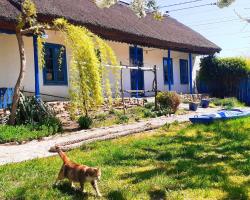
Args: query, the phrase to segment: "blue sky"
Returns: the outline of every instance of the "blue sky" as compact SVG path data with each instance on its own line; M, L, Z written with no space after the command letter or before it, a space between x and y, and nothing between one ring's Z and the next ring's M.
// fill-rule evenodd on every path
M243 56L250 57L250 25L243 21L239 19L237 15L234 13L234 9L244 17L250 17L250 0L235 0L237 1L227 8L221 9L216 6L207 6L191 9L184 10L180 11L170 12L169 15L174 18L195 30L204 36L211 41L217 44L223 49L219 55L223 57L232 56ZM216 2L216 0L201 0L198 2L165 8L161 9L162 11L179 9L182 8L200 5ZM191 1L189 0L157 0L158 6L164 6L177 3Z

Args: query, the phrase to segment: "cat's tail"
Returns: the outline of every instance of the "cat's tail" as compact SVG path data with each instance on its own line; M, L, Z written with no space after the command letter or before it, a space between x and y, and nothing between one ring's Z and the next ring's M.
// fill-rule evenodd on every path
M65 164L66 163L70 161L66 154L61 150L59 146L55 146L56 149L59 155Z

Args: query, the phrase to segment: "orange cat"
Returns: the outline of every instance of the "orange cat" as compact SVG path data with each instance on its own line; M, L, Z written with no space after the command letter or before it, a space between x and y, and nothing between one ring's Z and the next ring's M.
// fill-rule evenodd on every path
M101 197L101 193L100 193L98 188L97 181L100 180L101 175L101 171L99 168L89 167L84 165L80 165L75 163L71 161L70 160L62 150L57 146L56 145L56 149L59 155L63 161L63 164L60 171L58 175L58 177L55 183L57 185L59 180L66 178L71 182L72 187L75 187L73 182L76 182L80 183L81 191L85 192L84 187L84 183L89 182L90 182L94 189L95 189L97 196Z

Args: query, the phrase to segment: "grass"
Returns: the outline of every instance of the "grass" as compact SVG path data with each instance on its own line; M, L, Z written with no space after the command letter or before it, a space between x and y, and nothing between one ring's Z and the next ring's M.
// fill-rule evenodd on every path
M245 106L244 103L242 103L234 97L229 98L219 99L217 98L213 99L211 103L212 107L215 106L221 106L227 109L231 109L235 107L243 107Z
M33 126L23 125L12 126L6 125L0 125L0 145L1 143L14 142L19 142L26 141L34 139L40 139L40 138L55 134L55 132L51 129L44 126L39 128L40 129L33 130L35 129L31 127Z
M173 200L186 199L227 199L238 200L250 199L250 117L223 122L219 122L207 126L203 125L177 124L171 125L167 124L158 130L113 140L94 143L83 146L68 153L69 157L74 161L92 166L99 166L102 170L102 179L100 183L100 189L104 196L103 199L119 200L142 199L169 199ZM84 196L79 192L72 190L66 179L58 188L52 186L62 163L58 156L43 159L38 159L17 164L11 164L0 167L0 199L44 199L48 200L57 199L95 199L93 189L87 184L88 196Z

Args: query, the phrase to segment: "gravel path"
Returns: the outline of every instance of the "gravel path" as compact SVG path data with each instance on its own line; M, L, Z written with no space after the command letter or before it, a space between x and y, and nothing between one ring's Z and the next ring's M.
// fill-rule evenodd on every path
M79 131L72 133L66 134L45 138L41 141L34 140L25 144L19 145L0 145L0 165L11 163L19 162L36 158L40 158L45 157L52 156L56 153L49 152L50 148L57 144L78 140L82 141L70 146L70 149L78 147L83 144L99 140L105 140L123 136L131 134L132 131L139 129L137 132L147 131L153 128L157 128L167 123L172 123L175 121L181 122L188 121L189 117L200 114L208 113L212 113L218 110L218 108L210 108L204 109L200 108L195 112L191 112L188 114L176 116L168 117L165 116L147 120L136 123L123 125L116 125L116 126Z

